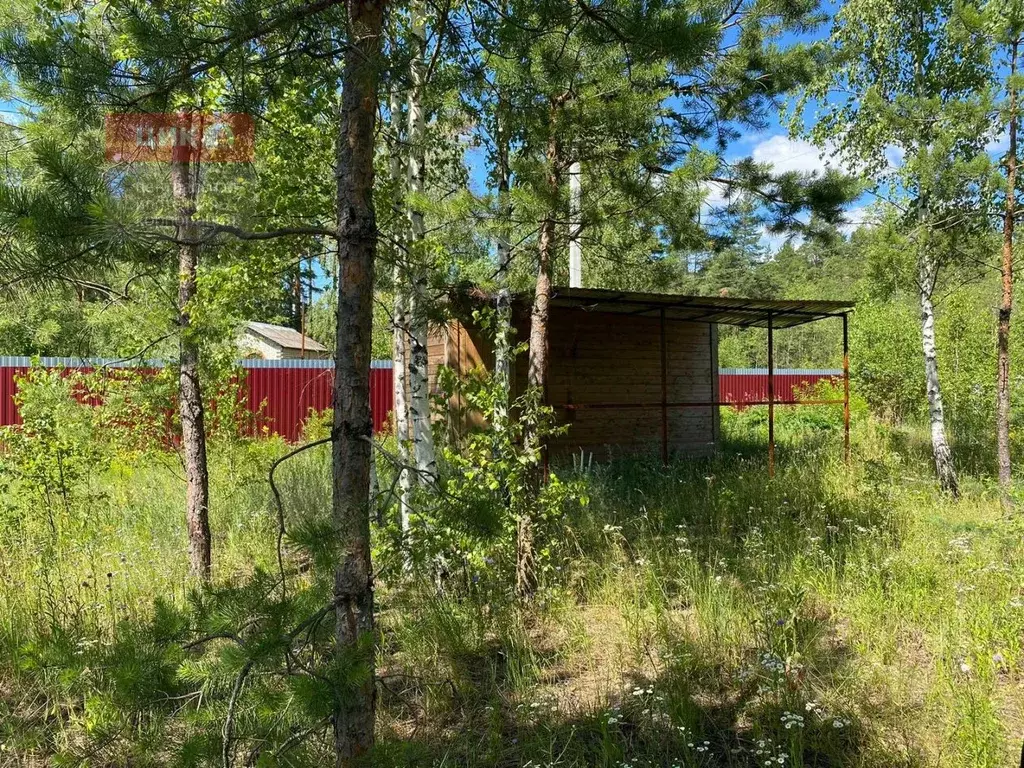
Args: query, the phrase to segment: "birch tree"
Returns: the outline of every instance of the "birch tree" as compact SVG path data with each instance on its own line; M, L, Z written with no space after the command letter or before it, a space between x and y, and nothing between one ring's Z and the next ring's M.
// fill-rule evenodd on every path
M417 483L429 483L437 475L436 459L430 417L430 401L428 387L428 367L427 280L426 227L423 206L426 189L427 133L425 110L426 66L426 17L422 0L412 0L409 9L409 36L412 53L410 62L408 104L408 205L411 275L406 307L409 326L408 375L410 424Z
M985 165L982 143L986 132L984 98L983 38L973 25L965 22L963 8L950 0L935 2L919 0L850 0L837 14L830 39L834 56L808 92L823 113L810 133L814 139L869 176L883 192L904 200L904 225L911 234L917 261L916 275L923 359L933 457L940 486L953 497L959 496L958 479L947 434L935 330L934 294L948 253L937 247L937 234L963 225L970 212L980 210L976 190Z
M404 112L397 86L392 86L389 101L391 128L391 140L389 170L395 203L393 220L397 223L393 235L395 241L393 275L392 342L393 398L393 417L398 461L395 470L398 474L399 501L399 525L408 547L413 476L410 469L412 456L410 449L411 430L408 400L409 341L408 288L404 273L408 261L402 252L407 246L405 228L400 223L406 219L405 208L406 163L402 143L403 134L402 125Z

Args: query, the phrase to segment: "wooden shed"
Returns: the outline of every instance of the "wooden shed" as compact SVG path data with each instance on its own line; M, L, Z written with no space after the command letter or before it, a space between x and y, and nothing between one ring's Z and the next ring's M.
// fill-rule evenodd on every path
M772 301L630 292L603 289L555 288L550 300L548 384L545 399L561 422L569 424L568 432L549 443L553 456L583 450L601 458L636 452L660 453L666 461L671 455L703 455L714 451L719 438L718 324L774 329L790 327L828 317L844 317L852 305L844 302L812 301ZM494 297L474 292L452 303L454 319L432 331L429 342L429 374L433 390L438 366L447 365L464 374L479 365L491 369L494 359L491 337L470 320L473 305L494 304ZM512 296L512 321L517 341L528 339L532 293ZM524 353L514 362L513 396L526 390L528 360Z

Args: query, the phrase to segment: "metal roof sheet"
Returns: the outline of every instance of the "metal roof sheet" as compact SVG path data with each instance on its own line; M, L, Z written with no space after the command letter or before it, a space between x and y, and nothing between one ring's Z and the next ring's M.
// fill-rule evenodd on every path
M303 334L293 328L261 322L249 321L244 325L247 329L261 336L282 348L293 349L303 349ZM326 347L306 335L304 348L309 351L316 351L320 352L327 351Z
M602 289L556 287L552 289L550 305L554 307L575 307L585 311L656 317L664 310L666 318L675 320L705 322L748 327L767 327L770 317L774 328L785 328L845 314L854 308L854 302L815 300L770 300L636 292ZM533 301L533 293L522 293L512 299L518 303Z

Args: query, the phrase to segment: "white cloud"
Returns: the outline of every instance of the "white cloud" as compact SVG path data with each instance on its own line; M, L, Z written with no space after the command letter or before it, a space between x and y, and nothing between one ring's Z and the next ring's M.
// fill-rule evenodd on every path
M798 233L775 233L771 232L766 228L762 228L760 244L773 256L788 242L795 247L799 247L804 241L803 236Z
M985 150L990 154L997 156L1002 156L1009 150L1009 135L1005 129L990 136L985 146Z
M790 138L784 135L774 135L755 144L751 154L753 160L759 163L770 164L777 173L796 172L815 172L822 173L826 168L841 169L842 165L833 149L829 148L822 149L804 140Z
M829 142L822 148L803 140L791 138L785 135L777 134L764 139L754 146L751 155L756 162L771 165L777 173L794 172L808 173L813 172L822 173L827 169L836 170L852 175L857 175L858 163L842 158L837 144ZM890 144L883 152L891 170L899 168L903 163L905 153L902 148Z
M704 207L705 211L721 207L727 203L727 186L719 182L704 182L704 188L706 196L704 200Z
M865 223L869 223L874 219L869 205L860 205L852 208L844 212L845 223L838 228L843 232L848 235Z

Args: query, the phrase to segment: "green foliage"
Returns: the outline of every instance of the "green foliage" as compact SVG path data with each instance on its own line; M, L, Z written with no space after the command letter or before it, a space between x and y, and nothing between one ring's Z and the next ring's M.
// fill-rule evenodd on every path
M316 446L270 468L287 451L280 441L243 439L232 335L243 318L299 322L304 306L313 335L331 347L336 325L333 289L311 302L301 294L313 283L335 287L333 239L322 231L336 219L334 158L339 70L349 43L342 5L235 3L96 4L17 1L0 12L1 95L25 102L19 125L0 125L6 172L0 188L0 261L12 299L0 311L0 345L7 352L175 356L175 246L162 219L173 215L165 169L104 163L97 117L106 110L248 109L260 124L254 165L207 165L195 213L207 224L189 334L201 343L211 446L215 582L198 590L185 582L181 471L168 439L174 372L69 374L33 369L21 384L22 428L4 431L0 484L0 739L5 761L75 765L322 765L331 760L330 716L379 657L378 765L741 766L994 766L1008 762L1013 734L1005 713L1024 659L1020 529L990 501L994 282L975 266L992 253L991 233L975 216L998 182L985 149L1008 115L991 83L1014 87L996 58L1022 26L1016 5L851 0L836 11L831 49L802 41L823 16L814 2L636 2L431 5L426 194L410 201L430 219L428 238L407 248L400 190L384 181L374 190L382 238L372 355L388 357L392 277L425 268L430 296L494 276L492 243L499 233L512 243L511 287L531 286L536 221L551 216L564 243L567 162L581 161L588 284L773 298L858 298L851 324L855 461L841 465L837 406L778 409L778 477L764 476L765 409L724 412L722 454L663 467L636 460L553 468L542 485L538 443L562 430L534 392L508 403L490 375L440 373L444 401L463 406L444 424L439 482L415 491L411 540L399 540L389 488L396 476L388 439L379 442L373 540L379 643L336 655L333 570L341 547L331 515L330 447ZM761 130L782 96L799 86L823 113L811 136L879 184L910 194L912 205L878 206L870 224L846 236L837 212L861 184L838 174L779 173L751 160L724 160L740 132ZM960 506L933 494L927 477L914 254L927 247L947 267L936 289L942 377L955 447L973 471ZM779 366L838 365L839 336L833 321L778 334L775 361ZM541 581L540 599L527 609L511 599L517 520L533 520ZM408 84L407 18L399 5L389 20L385 82L400 93ZM764 332L721 329L722 365L764 365ZM471 189L469 150L512 177L508 196ZM237 242L221 226L263 231L302 224L321 233ZM396 135L377 157L380 179L403 142ZM771 255L763 233L804 233ZM306 423L307 440L328 435L327 414ZM710 191L723 194L726 205L705 217ZM567 273L564 249L556 249L556 283ZM833 399L839 393L825 385L807 397Z
M540 601L526 614L511 597L507 486L515 491L532 457L493 427L467 430L438 492L422 491L416 535L433 556L418 574L391 567L390 523L375 531L381 668L378 766L510 764L699 766L785 755L787 763L876 766L941 762L954 768L999 764L1013 748L1011 727L998 714L1024 656L1018 570L1020 537L982 485L969 481L960 505L934 495L917 434L875 424L855 398L854 465L841 464L837 407L778 409L778 476L765 479L762 408L724 414L722 455L663 468L637 459L581 469L553 467L562 485L536 510L551 523L537 542L549 548ZM330 757L328 716L336 694L362 679L357 659L332 662L331 572L334 552L328 520L329 448L320 445L282 464L276 475L284 509L286 590L281 590L276 551L276 512L265 481L268 464L285 451L281 443L212 443L214 494L234 501L212 520L220 544L216 585L208 591L185 593L178 481L156 456L126 457L119 468L75 476L69 500L86 515L69 527L58 496L4 511L7 540L18 542L0 568L1 734L16 759L182 766L223 765L224 724L239 679L230 750L235 765L318 765ZM485 413L501 412L500 395L486 377L476 376L458 386ZM45 379L35 402L67 408L56 379ZM24 525L26 510L54 510L56 527ZM912 688L924 717L908 720L900 701ZM47 562L30 555L49 540L54 553ZM24 521L15 537L11 518Z
M535 392L526 392L509 404L492 374L479 369L460 379L449 369L442 369L440 384L444 402L456 398L463 408L453 417L469 427L443 447L444 474L437 525L429 525L432 543L425 544L423 555L429 558L439 547L450 551L444 554L477 570L493 570L492 584L508 590L513 586L517 518L529 515L536 530L538 574L547 575L567 553L559 551L558 531L571 507L587 503L583 487L577 482L563 480L552 470L538 492L534 490L542 462L540 446L528 447L525 435L536 435L540 443L568 429L555 426L553 410L541 404ZM494 564L496 569L486 569L485 562Z
M22 428L10 427L5 429L4 442L9 452L9 470L35 489L47 494L66 494L84 478L98 457L92 408L76 401L71 394L77 382L65 378L60 370L33 369L19 381L19 392L16 399L24 424Z

